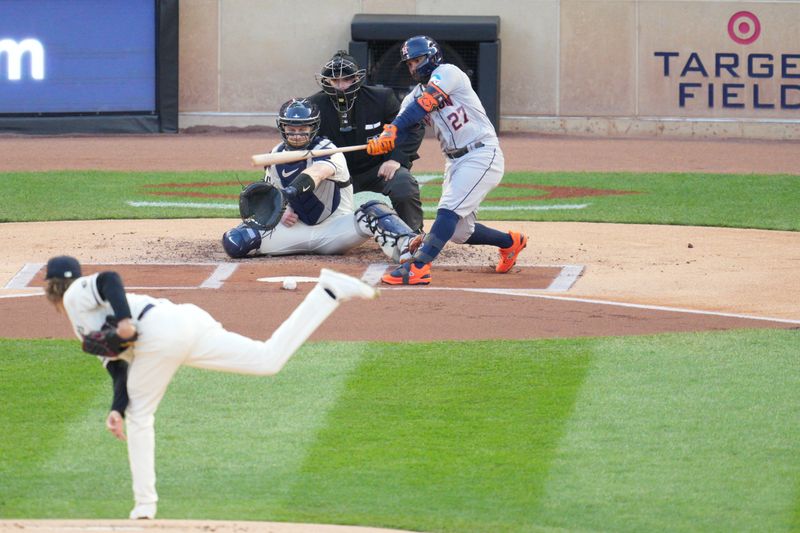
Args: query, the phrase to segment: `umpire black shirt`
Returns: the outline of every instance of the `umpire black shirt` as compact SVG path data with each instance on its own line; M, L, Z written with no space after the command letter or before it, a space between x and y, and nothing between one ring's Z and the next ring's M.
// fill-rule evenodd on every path
M366 144L369 138L380 134L383 130L383 125L391 123L399 112L400 104L392 89L364 85L357 92L353 107L349 113L349 119L352 130L348 132L340 131L339 115L330 97L321 90L308 98L319 107L321 114L321 124L319 135L326 137L339 147ZM365 172L389 159L395 160L406 168L410 169L413 161L419 158L417 152L424 136L424 128L418 124L405 135L399 136L394 151L380 156L369 156L365 150L344 153L350 173L354 176Z

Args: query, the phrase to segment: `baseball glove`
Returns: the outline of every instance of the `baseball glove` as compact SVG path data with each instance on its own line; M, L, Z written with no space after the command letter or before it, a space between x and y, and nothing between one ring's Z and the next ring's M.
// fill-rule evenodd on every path
M239 203L240 214L242 219L246 224L254 229L262 231L270 231L279 223L286 207L286 201L280 190L268 183L262 181L249 184L240 194Z
M90 332L83 336L82 350L87 353L111 358L116 357L131 346L138 339L138 333L131 338L124 339L117 334L117 321L114 316L109 315L100 330Z

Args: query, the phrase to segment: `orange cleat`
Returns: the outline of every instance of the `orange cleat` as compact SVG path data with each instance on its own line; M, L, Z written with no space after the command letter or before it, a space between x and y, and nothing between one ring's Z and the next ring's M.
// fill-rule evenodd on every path
M507 248L503 248L499 249L500 259L496 267L496 272L501 273L507 273L515 264L519 254L527 245L528 238L523 234L516 232L510 231L509 234L512 238L512 245Z
M426 285L430 283L431 279L430 271L431 267L430 263L425 264L419 268L415 266L411 261L401 265L389 274L385 274L381 279L381 282L392 285Z

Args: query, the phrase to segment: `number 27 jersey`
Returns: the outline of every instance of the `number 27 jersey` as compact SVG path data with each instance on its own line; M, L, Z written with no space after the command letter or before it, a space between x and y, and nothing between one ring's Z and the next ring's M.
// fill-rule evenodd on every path
M447 152L462 148L472 143L481 142L488 146L499 145L495 130L478 96L472 88L469 78L461 69L451 64L441 64L432 73L429 83L434 84L448 96L448 103L445 107L432 111L426 118L426 123L431 120L442 151ZM419 83L403 100L401 110L419 98L425 88Z

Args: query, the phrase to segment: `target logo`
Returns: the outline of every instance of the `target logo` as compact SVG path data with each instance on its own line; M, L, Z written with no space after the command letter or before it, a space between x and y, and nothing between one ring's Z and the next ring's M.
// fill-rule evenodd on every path
M728 23L728 33L731 39L737 43L747 45L757 40L761 32L761 25L759 20L756 15L748 11L740 11L731 16Z

